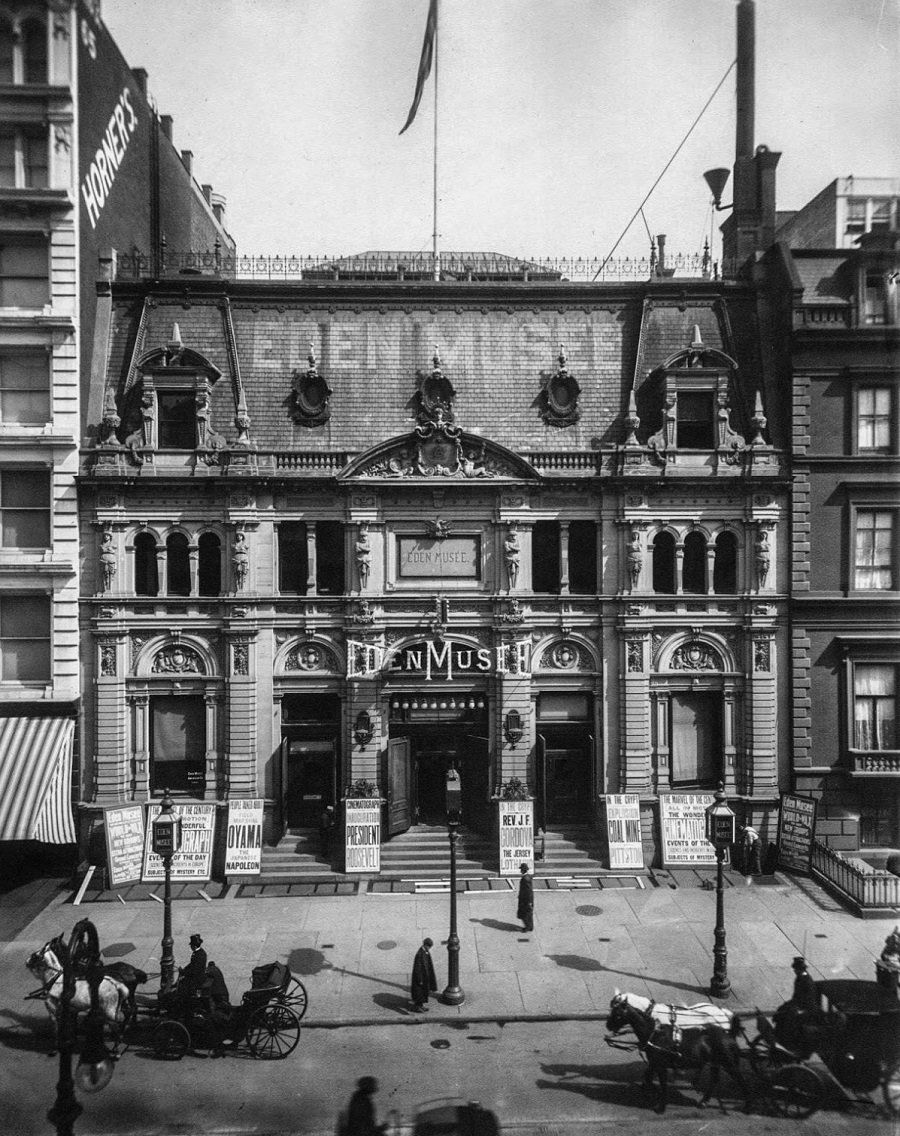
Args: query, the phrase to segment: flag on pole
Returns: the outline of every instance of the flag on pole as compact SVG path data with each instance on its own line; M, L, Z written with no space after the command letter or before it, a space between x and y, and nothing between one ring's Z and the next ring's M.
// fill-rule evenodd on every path
M414 96L407 120L405 124L399 133L404 133L414 121L422 96L425 82L430 74L432 66L437 28L437 6L438 0L430 0L423 45L419 65Z

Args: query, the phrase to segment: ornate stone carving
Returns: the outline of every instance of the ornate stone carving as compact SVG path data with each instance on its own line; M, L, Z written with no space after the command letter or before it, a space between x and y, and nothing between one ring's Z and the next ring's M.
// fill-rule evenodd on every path
M371 565L371 544L368 537L368 523L362 521L360 525L354 547L357 570L358 574L360 591L367 589Z
M233 644L233 670L235 675L247 676L249 672L249 645L243 641L238 641Z
M721 671L723 668L721 659L715 651L707 645L699 642L692 642L683 645L675 650L672 656L670 665L673 670Z
M301 425L310 427L324 424L331 416L330 399L333 392L326 380L319 374L312 343L309 343L308 366L305 371L293 370L291 381L291 411L294 421Z
M449 537L451 530L451 526L449 522L439 517L434 520L426 520L426 534L429 539L441 541Z
M61 124L54 127L54 148L57 153L69 153L71 149L72 138L71 133L71 128L67 125Z
M246 539L246 535L241 529L237 529L234 536L231 561L235 593L243 590L247 578L249 566L249 554Z
M632 389L629 393L629 397L627 413L624 417L624 423L628 432L624 444L627 447L633 448L641 446L637 435L637 431L640 427L641 420L637 413L635 392Z
M771 670L771 644L769 638L756 638L754 641L754 672L765 672Z
M102 592L107 592L111 589L113 581L117 571L117 557L113 542L113 532L109 526L105 526L101 535L99 558L100 575Z
M549 645L544 651L541 657L540 665L542 669L571 670L590 670L590 661L585 653L577 643L567 640Z
M200 452L200 460L209 465L219 464L218 452L227 446L226 438L214 430L209 422L211 408L209 391L203 387L196 391L195 398L195 408L197 424L197 447Z
M356 609L350 616L351 622L358 625L370 624L374 622L375 616L370 603L367 599L361 599L357 601Z
M560 344L557 369L553 374L542 376L542 387L539 397L541 408L541 417L546 424L554 426L563 427L576 423L579 419L578 398L580 394L580 387L575 379L568 371L566 365L567 360L564 345Z
M520 545L518 539L518 533L516 523L510 523L507 534L504 540L504 560L507 576L509 590L513 591L517 587L520 565Z
M133 633L131 637L131 664L133 668L144 645L148 640L150 636Z
M104 677L114 677L117 672L116 649L114 644L110 643L108 644L101 644L100 651L100 674Z
M758 586L758 590L763 590L766 586L771 563L770 550L768 542L768 531L766 525L759 525L756 532L754 552Z
M416 427L408 443L363 465L357 472L357 476L390 478L433 477L465 479L484 479L498 476L521 477L521 472L512 462L486 452L486 443L482 440L464 441L461 430L444 419L439 407L435 419Z
M189 647L177 645L164 648L158 652L151 668L152 673L189 673L202 674L206 672L202 660L198 653Z
M418 415L419 423L438 422L441 418L452 423L453 417L453 404L456 394L451 381L443 373L438 347L435 346L432 370L418 372L416 397L418 404Z
M313 642L307 642L296 647L289 652L285 660L284 671L335 671L334 659L330 652L320 645Z
M640 640L628 640L626 644L627 668L628 672L641 672L643 669L643 661L644 655L643 642Z
M115 391L114 387L108 386L105 392L103 410L99 431L99 445L118 448L120 444L117 437L117 432L121 424L121 420L117 410Z
M626 557L632 591L637 590L643 566L643 553L641 531L640 526L633 526L630 531L629 539Z
M500 622L510 624L521 624L524 620L524 612L518 599L514 598L507 602L507 610L499 615Z

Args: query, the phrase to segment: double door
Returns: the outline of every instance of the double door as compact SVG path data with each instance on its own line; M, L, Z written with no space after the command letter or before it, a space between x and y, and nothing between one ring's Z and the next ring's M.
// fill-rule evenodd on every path
M538 790L538 821L545 829L559 825L588 823L591 818L593 767L593 738L586 728L579 726L547 726L539 728L537 756Z
M394 835L416 824L444 824L446 820L446 772L453 767L459 772L462 789L462 822L469 827L483 830L489 821L489 763L488 740L461 729L441 725L415 729L389 740L386 757L386 782L388 790L387 835Z

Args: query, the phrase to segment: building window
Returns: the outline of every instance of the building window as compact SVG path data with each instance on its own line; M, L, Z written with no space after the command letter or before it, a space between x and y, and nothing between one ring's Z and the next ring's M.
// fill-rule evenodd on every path
M166 564L167 594L186 596L190 595L190 569L189 550L187 537L181 533L173 533L166 540Z
M676 406L677 438L676 444L679 448L696 449L714 449L714 417L713 413L714 397L713 392L699 391L683 391L678 394Z
M895 726L896 718L897 667L889 664L860 664L854 666L854 749L870 751L892 750L898 747Z
M714 575L713 585L715 594L734 594L737 590L737 539L734 533L725 530L717 537L715 546Z
M221 558L221 543L219 538L215 533L205 532L200 535L198 542L199 557L198 576L198 586L199 594L203 596L218 596L221 592L222 567Z
M9 20L4 17L0 17L0 84L12 84L14 80L14 50L13 27Z
M867 848L892 848L898 846L897 825L898 805L893 801L882 800L875 802L861 802L860 807L860 826L859 837L860 847Z
M40 126L20 129L6 128L0 132L0 186L8 188L47 188L49 167L48 154L48 130Z
M38 19L26 19L21 26L23 81L28 84L46 84L48 80L48 54L46 26Z
M884 273L868 271L864 275L863 312L865 325L885 325L888 321L888 298L887 281Z
M705 594L707 590L707 544L704 535L698 532L690 532L685 536L682 572L682 585L684 593Z
M157 556L157 544L153 535L143 531L137 535L134 542L135 572L135 591L136 595L157 596L159 588Z
M193 391L157 391L158 445L159 449L195 449L197 444L196 396Z
M578 594L597 594L597 548L596 523L589 520L577 520L570 522L568 540L569 581L570 592Z
M560 537L559 524L554 521L540 521L534 525L532 533L532 553L531 557L532 575L532 591L557 594L560 590Z
M857 450L867 452L885 452L891 449L892 392L889 387L868 387L857 390Z
M50 473L41 471L23 471L7 469L0 472L0 530L2 534L2 548L38 549L50 547L50 521L51 505Z
M894 586L894 567L893 563L894 549L894 513L890 510L859 509L856 514L855 557L854 568L854 588L860 590L891 590Z
M49 597L32 595L4 595L0 600L0 660L3 681L34 682L49 682L51 678L51 606Z
M329 595L341 595L345 590L344 537L344 528L342 522L332 521L317 521L316 526L316 586L318 594Z
M897 210L897 199L892 197L853 197L847 199L846 209L845 234L847 245L853 245L857 238L867 232L888 230L896 226Z
M304 522L282 522L278 527L279 591L283 594L306 594L308 583L308 557L306 527Z
M672 693L671 697L672 785L714 786L719 776L718 762L721 751L721 697L715 694Z
M46 424L50 418L50 377L49 356L46 351L0 353L0 422L10 424Z
M7 234L0 238L0 307L42 308L50 302L50 291L48 245L46 238Z
M670 532L659 532L653 540L652 565L653 591L658 593L667 594L674 594L676 590L675 549L675 538Z
M151 698L150 733L151 767L150 772L151 792L158 794L168 790L199 796L205 791L204 761L206 748L206 711L203 696L160 696Z

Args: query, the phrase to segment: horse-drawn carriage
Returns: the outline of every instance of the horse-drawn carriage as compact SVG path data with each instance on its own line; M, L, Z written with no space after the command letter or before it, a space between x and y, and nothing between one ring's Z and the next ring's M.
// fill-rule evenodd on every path
M245 1044L252 1057L269 1060L286 1058L297 1046L308 1001L305 988L285 964L276 962L252 968L250 989L244 992L239 1003L231 1005L223 981L219 985L225 996L216 994L214 972L196 992L186 992L178 986L149 1000L140 1000L136 1030L142 1033L142 1019L146 1014L152 1022L149 1044L158 1058L180 1060L186 1053L208 1048L214 1055L222 1055L228 1047L235 1049Z
M867 1095L880 1088L884 1103L892 1116L900 1116L900 1002L896 993L873 981L839 979L814 982L818 1006L812 1010L798 1011L788 1002L771 1017L757 1014L758 1036L750 1043L750 1061L769 1086L770 1095L780 1112L795 1118L804 1118L816 1110L830 1093L837 1092L850 1101L868 1100Z

